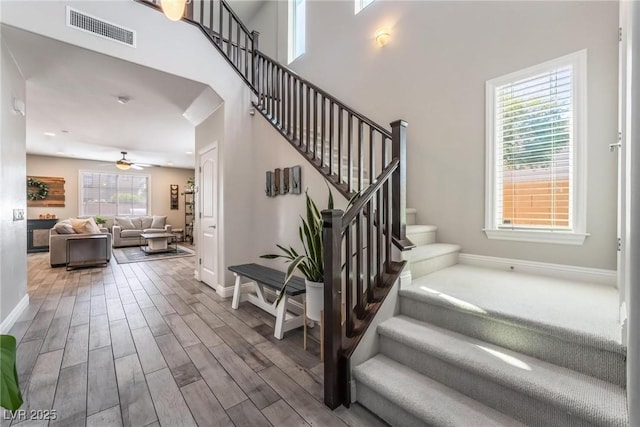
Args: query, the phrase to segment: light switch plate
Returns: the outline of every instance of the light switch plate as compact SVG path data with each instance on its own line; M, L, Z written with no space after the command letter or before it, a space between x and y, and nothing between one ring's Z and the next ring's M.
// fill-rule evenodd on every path
M19 221L24 220L24 209L13 209L13 221Z

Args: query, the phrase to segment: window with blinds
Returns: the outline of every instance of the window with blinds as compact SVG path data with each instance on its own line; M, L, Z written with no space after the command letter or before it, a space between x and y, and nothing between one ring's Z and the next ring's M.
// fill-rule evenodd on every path
M145 175L137 175L80 171L80 215L124 216L131 215L147 215L149 211L149 177Z
M584 142L581 138L582 102L586 94L582 93L586 59L586 52L580 52L487 82L488 122L487 158L490 188L488 192L490 217L487 221L487 229L544 232L561 232L572 233L582 226L580 207L577 201L583 198L577 191L585 183L578 183L579 177L578 170L583 169L585 165L579 165L577 154Z

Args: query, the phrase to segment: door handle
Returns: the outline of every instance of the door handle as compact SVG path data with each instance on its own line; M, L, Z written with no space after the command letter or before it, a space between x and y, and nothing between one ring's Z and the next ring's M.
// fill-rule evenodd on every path
M609 149L610 152L614 152L613 151L622 147L622 143L620 142L612 144L610 144L608 145Z

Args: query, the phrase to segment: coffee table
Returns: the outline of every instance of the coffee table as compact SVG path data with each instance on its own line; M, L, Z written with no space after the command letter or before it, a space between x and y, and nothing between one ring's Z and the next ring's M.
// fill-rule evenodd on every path
M174 234L170 233L144 233L140 234L141 240L140 245L140 249L147 255L154 253L177 252L177 242Z

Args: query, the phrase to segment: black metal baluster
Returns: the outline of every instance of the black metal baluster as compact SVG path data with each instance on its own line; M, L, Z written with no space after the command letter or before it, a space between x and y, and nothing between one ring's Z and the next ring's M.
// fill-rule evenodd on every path
M364 245L363 241L362 224L362 214L360 211L356 217L356 274L356 313L358 318L362 320L365 308L363 300L364 291L363 290L363 262L362 258Z
M347 337L351 337L353 334L353 318L352 314L353 310L353 287L352 266L353 262L352 257L353 246L352 237L352 224L349 224L345 231L346 256L345 265L346 280L345 287L345 307L346 317L345 321L346 325L346 333Z
M329 157L328 161L329 165L329 171L328 171L330 178L333 174L334 168L333 169L334 163L333 159L334 147L334 109L335 107L333 102L330 98L329 103L330 110L329 115Z
M348 191L350 194L353 190L353 162L352 153L353 121L353 114L349 111L348 118L348 124L347 147L347 156L348 168L347 185Z
M325 127L326 117L326 99L324 95L321 96L321 140L320 167L324 169L325 163L324 164L325 155L325 142L326 136L325 131L326 125Z
M362 120L358 119L358 191L362 191L364 187L363 183L364 177L364 173L363 169L364 165L364 160L363 137L363 124Z
M343 176L342 170L343 171L342 147L343 143L343 115L344 117L343 108L339 105L338 112L339 115L338 120L338 166L337 164L338 170L338 182L341 186L343 182L342 176Z

